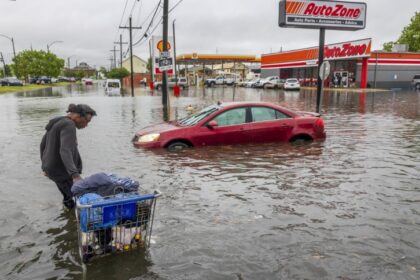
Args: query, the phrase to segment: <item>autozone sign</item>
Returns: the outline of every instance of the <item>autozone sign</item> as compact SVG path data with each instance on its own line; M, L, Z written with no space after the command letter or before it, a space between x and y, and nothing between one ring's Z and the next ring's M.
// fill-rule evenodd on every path
M324 46L324 56L326 60L333 60L347 58L352 58L369 57L371 52L371 39L364 39L361 40L330 45Z
M366 24L366 3L353 2L310 0L280 0L279 17L279 26L284 27L316 28L337 29L353 30L364 29Z

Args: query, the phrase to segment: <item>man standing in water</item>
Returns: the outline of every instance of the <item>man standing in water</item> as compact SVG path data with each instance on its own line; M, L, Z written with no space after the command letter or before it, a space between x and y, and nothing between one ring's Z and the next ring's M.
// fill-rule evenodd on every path
M70 104L67 111L67 116L58 117L50 120L46 127L46 132L42 139L40 147L42 165L42 169L47 177L56 183L57 187L63 196L63 204L69 209L74 208L74 202L71 191L73 183L82 179L80 175L82 171L82 161L78 150L77 143L76 129L82 129L87 127L93 116L96 116L96 112L90 107L84 104Z

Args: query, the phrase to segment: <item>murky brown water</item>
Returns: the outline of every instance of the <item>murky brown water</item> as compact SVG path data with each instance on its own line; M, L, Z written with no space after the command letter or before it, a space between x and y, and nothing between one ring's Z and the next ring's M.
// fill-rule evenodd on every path
M420 279L420 92L328 93L323 96L323 110L328 136L327 141L303 146L276 144L202 148L179 153L134 149L129 140L140 127L162 121L161 97L145 91L138 92L136 97L106 97L101 88L75 87L0 96L0 226L0 279L83 279L82 268L77 249L77 236L74 214L63 209L60 195L53 183L42 176L40 171L39 144L48 119L64 113L69 103L88 103L99 113L87 129L78 132L79 146L84 161L85 175L106 170L139 179L144 190L160 189L165 195L159 200L152 238L154 242L148 250L96 260L87 266L86 279ZM184 116L186 106L192 104L199 108L217 101L248 100L275 102L294 109L314 111L315 92L287 92L246 89L219 88L203 90L192 89L177 100L171 100L171 118Z

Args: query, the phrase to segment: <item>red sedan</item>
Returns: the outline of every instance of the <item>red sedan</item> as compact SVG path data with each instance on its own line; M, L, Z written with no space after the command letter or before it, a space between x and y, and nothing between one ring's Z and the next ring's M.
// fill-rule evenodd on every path
M214 145L228 145L252 143L305 141L325 139L324 122L319 114L307 112L295 112L274 104L261 102L242 102L208 106L199 112L180 120L146 127L136 133L132 141L135 147L152 148L165 148L172 150L194 147Z

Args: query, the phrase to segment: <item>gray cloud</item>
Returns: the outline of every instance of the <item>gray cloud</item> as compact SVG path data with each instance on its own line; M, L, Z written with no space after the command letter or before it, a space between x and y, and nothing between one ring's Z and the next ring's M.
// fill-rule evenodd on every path
M0 0L0 33L14 38L17 51L30 48L46 50L47 44L57 40L63 41L52 46L51 51L63 58L71 57L72 65L76 60L87 62L98 67L102 65L108 66L113 43L122 31L118 29L126 0L99 0L95 1L77 0L18 0L14 1ZM253 54L258 55L272 51L285 50L314 46L318 45L318 30L283 28L278 27L278 0L184 0L170 13L170 23L176 18L177 53L216 53L237 54ZM410 21L416 10L419 11L418 0L368 0L367 29L359 31L326 31L326 42L331 43L372 37L374 49L379 49L384 42L397 39L403 29ZM140 0L133 11L133 23L137 25L142 24L157 4L159 0ZM0 50L5 56L6 62L9 63L12 57L11 41L0 36ZM134 48L134 54L147 59L149 51L147 42ZM128 0L127 10L122 21L123 25L127 24L128 15L136 0ZM135 31L134 41L138 40L145 31ZM154 34L159 35L163 32L160 24ZM123 31L124 40L128 40L128 31ZM175 5L179 0L170 0L170 6Z

